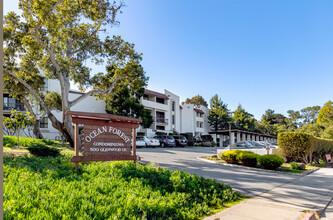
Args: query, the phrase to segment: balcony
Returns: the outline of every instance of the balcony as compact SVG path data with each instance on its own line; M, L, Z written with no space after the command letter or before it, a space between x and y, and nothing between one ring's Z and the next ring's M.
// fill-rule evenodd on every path
M19 103L11 104L4 103L3 110L6 111L16 110L19 111L25 111L25 108L23 103Z
M155 120L156 123L165 124L167 125L168 123L168 119L166 119L162 117L156 117Z

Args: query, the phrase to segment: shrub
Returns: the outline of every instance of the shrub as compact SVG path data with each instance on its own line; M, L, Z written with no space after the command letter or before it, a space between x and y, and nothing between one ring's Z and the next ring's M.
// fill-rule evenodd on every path
M306 165L303 163L301 163L299 167L300 170L305 170L306 169Z
M53 145L57 144L57 142L53 140L42 139L38 139L27 137L20 137L20 146L22 147L26 147L30 146L34 143L45 144L49 145ZM13 147L17 146L17 138L16 136L12 136L4 135L3 138L3 145L7 147Z
M288 161L300 161L304 160L304 157L310 153L311 149L311 143L310 141L312 136L308 134L304 133L294 132L283 132L278 134L278 145L281 153L287 160Z
M296 170L300 170L300 164L296 162L294 162L290 163L290 165L291 169Z
M51 148L43 144L35 143L34 142L31 146L27 147L28 150L32 155L40 157L48 157L46 156L56 157L60 155L60 151L59 149Z
M278 141L279 149L282 155L289 161L303 161L306 163L310 163L313 159L319 164L319 159L324 157L326 153L327 154L333 154L333 140L329 140L315 137L311 135L305 133L297 132L282 132L278 134Z
M265 155L258 157L258 161L259 165L266 169L274 170L276 169L284 163L284 159L277 155L271 154L269 155Z
M259 156L259 155L254 153L250 151L243 151L239 153L237 157L237 161L240 161L244 166L255 167L257 164L257 159Z
M227 150L229 151L224 151L220 156L222 160L224 160L228 163L232 163L234 164L238 162L238 154L243 151L237 150Z
M203 141L202 146L207 147L212 147L212 143L208 141L205 142L204 143Z

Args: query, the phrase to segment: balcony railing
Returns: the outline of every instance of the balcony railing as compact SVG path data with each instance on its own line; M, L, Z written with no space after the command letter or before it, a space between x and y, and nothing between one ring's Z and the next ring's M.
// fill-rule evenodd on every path
M8 105L4 104L3 109L4 110L9 110L7 111L14 110L21 111L25 111L25 108L23 103L17 103L13 105Z
M162 117L156 117L155 120L155 122L163 124L168 124L168 119L166 119Z

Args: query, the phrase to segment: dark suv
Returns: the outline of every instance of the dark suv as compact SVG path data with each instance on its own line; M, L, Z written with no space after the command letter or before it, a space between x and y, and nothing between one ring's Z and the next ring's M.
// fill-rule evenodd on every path
M159 135L154 138L158 139L160 142L160 146L163 147L172 147L176 146L176 143L174 137L167 135Z
M179 135L175 135L172 137L174 137L176 142L176 146L180 146L182 147L186 146L188 141L187 141L186 137Z

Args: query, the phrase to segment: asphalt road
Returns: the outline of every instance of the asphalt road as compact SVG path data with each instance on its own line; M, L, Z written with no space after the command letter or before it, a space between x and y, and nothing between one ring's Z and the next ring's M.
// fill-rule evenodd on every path
M244 194L254 196L259 195L279 186L283 185L299 178L301 176L287 174L275 173L264 171L251 170L243 168L227 167L212 163L207 163L196 158L200 156L210 156L216 153L218 148L214 147L186 147L184 148L145 148L137 149L137 154L140 156L142 161L159 163L161 167L168 168L174 170L188 171L189 173L198 175L206 178L215 179L220 182L230 185L234 190Z

